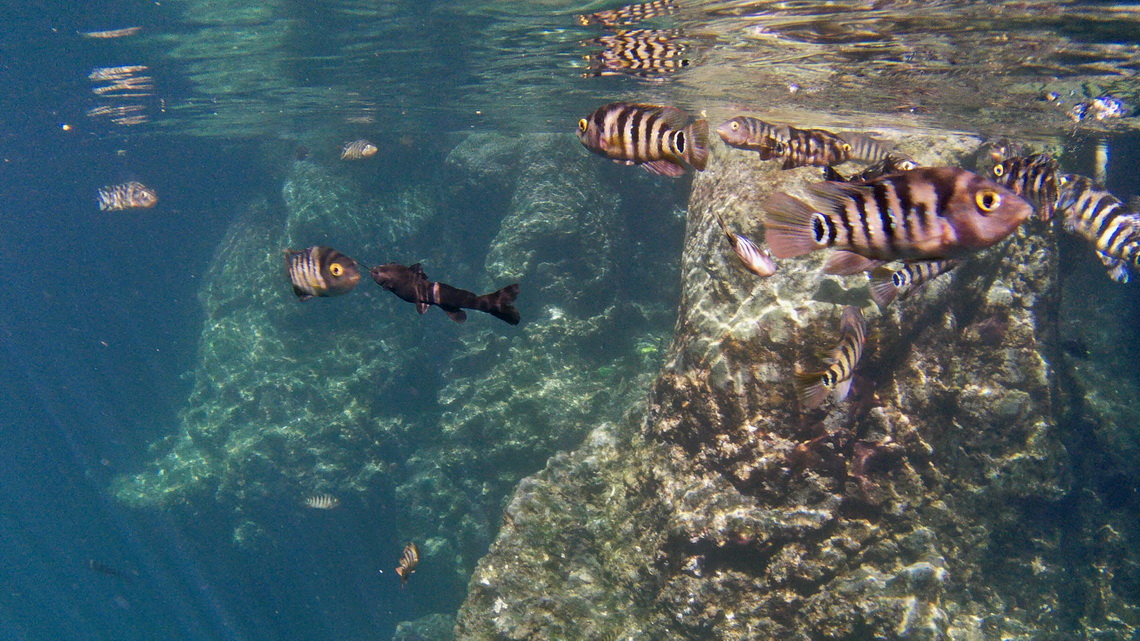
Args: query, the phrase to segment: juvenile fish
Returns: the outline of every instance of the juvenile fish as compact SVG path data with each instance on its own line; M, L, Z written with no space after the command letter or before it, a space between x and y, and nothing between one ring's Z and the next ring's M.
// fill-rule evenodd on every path
M320 494L308 497L304 501L304 505L309 508L323 510L330 510L340 506L340 500L336 497L329 494Z
M100 188L97 193L97 199L100 210L105 211L115 211L136 208L149 208L157 205L158 197L154 190L137 181L131 181L126 183Z
M394 263L390 263L371 268L370 272L375 282L405 301L416 304L418 313L423 314L433 305L438 305L454 322L461 323L467 319L463 309L472 309L490 314L512 325L518 325L521 319L519 312L513 305L519 291L519 284L513 284L491 293L480 295L442 283L429 281L420 264L416 263L410 267Z
M881 160L868 166L861 172L846 178L830 166L824 168L824 177L826 181L861 183L869 182L886 175L917 168L918 164L905 155L895 151L891 151Z
M645 20L672 14L676 9L676 0L654 0L650 2L629 5L616 9L601 11L589 14L578 15L578 21L581 26L600 25L605 27L626 26L638 23Z
M1126 206L1118 199L1087 177L1068 173L1059 179L1060 185L1056 208L1063 216L1065 230L1078 236L1093 244L1103 263L1110 268L1109 276L1120 282L1128 282L1129 270L1136 267L1140 258L1140 213L1130 206Z
M730 245L740 260L747 269L758 276L765 278L773 275L777 270L776 264L769 253L758 246L748 238L730 231L720 213L715 214L719 224L728 239Z
M370 157L376 154L378 149L375 145L364 139L358 139L358 140L347 143L342 146L340 156L340 160L358 160Z
M676 107L619 102L602 106L578 122L578 136L583 145L590 151L622 163L641 165L650 172L677 178L685 173L687 164L698 170L705 170L709 154L708 123L701 118L689 124L689 116Z
M897 298L903 301L928 282L941 275L955 268L962 261L955 259L927 261L909 261L896 271L886 267L878 267L868 273L870 282L869 287L872 298L880 308L885 308Z
M797 371L794 375L794 383L801 405L806 409L813 409L822 404L829 393L838 401L845 399L849 392L854 369L861 358L866 336L866 324L862 312L858 307L846 306L841 314L840 333L840 341L828 360L829 366L823 371L803 373Z
M401 579L402 584L406 584L409 578L415 571L418 566L419 560L419 553L418 548L414 542L409 542L405 547L395 571Z
M361 275L356 261L329 247L321 246L314 246L301 250L285 249L286 268L295 293L302 302L314 297L327 297L343 295L353 290L358 283Z
M1035 154L1028 156L1009 158L997 163L991 170L991 174L996 182L1010 189L1034 205L1038 220L1051 220L1054 215L1056 202L1059 196L1059 190L1057 182L1057 161L1049 154Z
M1010 190L965 170L954 168L918 168L881 177L863 184L826 182L809 185L806 190L820 207L816 208L784 193L777 193L761 205L767 212L767 241L775 258L788 258L827 248L841 250L875 261L954 258L991 246L1012 233L1032 212L1032 207Z

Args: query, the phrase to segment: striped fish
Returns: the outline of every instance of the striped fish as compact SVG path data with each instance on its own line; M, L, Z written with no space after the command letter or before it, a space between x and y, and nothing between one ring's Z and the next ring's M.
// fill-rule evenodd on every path
M885 308L897 298L903 300L933 279L954 269L962 261L955 259L920 261L909 261L896 271L886 267L879 267L869 272L869 287L872 298L880 308Z
M636 24L645 20L673 14L676 9L676 0L654 0L649 2L624 6L618 9L608 10L578 16L578 21L581 26L600 25L605 27L626 26Z
M602 106L578 122L578 136L583 145L593 152L619 162L641 165L651 172L677 178L686 172L685 163L700 171L706 167L709 153L708 124L704 119L687 124L689 117L681 110L674 107L618 102Z
M1109 275L1118 282L1128 282L1130 269L1135 268L1140 260L1140 212L1136 211L1137 207L1126 206L1111 194L1098 186L1088 177L1068 173L1059 178L1060 185L1056 208L1063 216L1065 230L1078 236L1093 244L1103 263L1110 268Z
M758 276L765 278L773 275L777 270L776 264L768 252L762 249L747 237L731 232L728 228L720 212L716 214L719 225L727 237L730 245L740 260L747 269Z
M406 584L411 574L415 572L419 562L419 553L418 548L414 542L409 542L405 547L395 571L400 577L403 584Z
M338 507L340 503L339 499L329 494L320 494L307 497L304 501L304 505L309 508L324 510L329 510Z
M157 205L158 197L154 190L137 181L131 181L121 184L100 188L97 192L97 201L101 211L116 211L137 208L149 208Z
M1057 161L1049 154L1034 154L1034 155L1010 158L1004 160L993 166L991 173L994 181L1010 189L1034 205L1039 220L1050 220L1054 217L1055 206L1059 193L1057 182Z
M717 129L717 133L726 144L734 147L758 152L763 160L783 159L782 169L790 169L805 166L832 166L851 160L867 162L879 162L887 158L890 151L886 145L872 138L858 134L838 135L822 129L800 129L785 125L776 125L751 117L739 116L722 123Z
M582 43L586 45L596 45L604 47L602 51L588 55L589 70L583 77L593 77L624 74L647 78L659 78L689 66L690 61L683 57L685 46L677 41L678 32L674 30L627 30L604 36Z
M767 241L775 258L788 258L827 248L843 250L868 259L880 261L953 258L991 246L1013 232L1032 212L1031 206L1007 188L965 170L954 168L920 168L885 176L863 184L825 182L808 185L807 191L819 205L818 209L784 193L777 193L761 205L766 211Z
M918 165L906 155L892 150L885 158L866 167L862 172L846 178L830 166L824 168L824 178L828 181L859 183L869 182L888 174L915 169Z
M340 156L340 160L358 160L373 156L377 153L378 149L375 145L364 139L359 139L342 145Z
M313 246L300 251L285 249L287 272L292 283L294 292L302 302L316 296L328 297L346 294L356 286L360 278L360 272L356 261L331 248L323 246Z
M813 409L822 404L830 392L837 401L845 399L850 389L854 369L861 358L866 336L866 323L862 312L858 307L845 306L841 315L840 332L840 341L828 359L829 366L823 371L805 373L797 371L794 375L794 385L802 406L806 409Z

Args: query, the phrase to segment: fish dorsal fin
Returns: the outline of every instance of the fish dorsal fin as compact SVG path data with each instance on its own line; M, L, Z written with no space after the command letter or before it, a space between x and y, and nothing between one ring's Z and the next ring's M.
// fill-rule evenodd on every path
M660 112L668 128L672 130L680 130L685 126L690 117L684 111L678 108L670 106L664 106L660 108Z
M426 279L428 279L422 267L422 263L418 262L408 267L413 273Z

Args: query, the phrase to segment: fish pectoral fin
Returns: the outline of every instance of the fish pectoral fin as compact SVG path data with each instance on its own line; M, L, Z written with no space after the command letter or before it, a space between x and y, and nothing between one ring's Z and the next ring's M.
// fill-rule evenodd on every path
M647 170L654 174L663 175L676 178L685 174L686 170L682 165L667 159L662 159L656 161L644 163L642 166Z
M463 323L467 318L466 314L462 309L456 308L443 308L448 317L452 320L458 323Z
M301 302L303 302L313 297L313 295L307 293L294 285L293 290L294 292Z
M416 305L417 312L420 314L423 314L429 309L430 305L429 303L421 302L417 302Z
M852 275L872 270L883 265L885 261L868 258L854 252L842 250L835 250L828 258L824 266L824 273L832 275Z

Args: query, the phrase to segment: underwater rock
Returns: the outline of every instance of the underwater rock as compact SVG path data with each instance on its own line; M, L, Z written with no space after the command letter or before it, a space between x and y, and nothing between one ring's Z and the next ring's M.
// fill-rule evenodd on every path
M916 639L1063 638L1072 626L1122 639L1136 629L1136 611L1126 602L1135 584L1125 524L1088 501L1074 505L1075 487L1085 483L1070 451L1073 429L1058 394L1060 288L1054 231L1035 221L884 313L872 308L863 277L823 276L823 254L782 261L774 278L756 279L739 265L714 218L719 211L733 230L762 240L763 226L756 204L775 190L801 195L804 182L819 180L818 170L783 171L718 146L707 170L694 178L682 266L682 302L673 342L643 418L597 428L583 449L553 458L545 470L519 484L497 541L476 569L457 621L457 639L829 639L852 638ZM799 409L790 376L797 363L814 367L833 343L842 304L861 304L868 316L869 342L849 401L806 412ZM922 163L951 164L974 150L981 141L947 135L939 139L913 138L904 149ZM1086 549L1123 580L1075 578L1087 564ZM1106 583L1119 594L1104 599Z
M391 641L451 641L455 638L453 629L455 621L452 615L439 613L426 616L411 622L400 622Z

